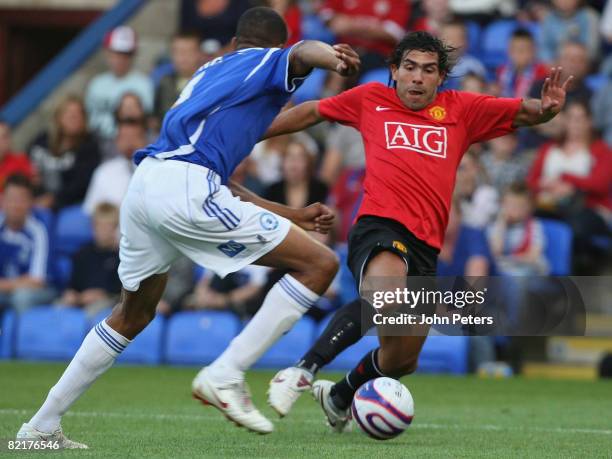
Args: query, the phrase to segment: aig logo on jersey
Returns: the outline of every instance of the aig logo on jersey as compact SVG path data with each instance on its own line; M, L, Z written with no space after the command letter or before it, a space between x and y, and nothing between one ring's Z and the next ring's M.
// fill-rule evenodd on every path
M385 122L385 130L387 149L405 149L414 151L423 154L442 158L446 158L447 150L447 131L445 127L439 127L423 125L418 125L396 122Z

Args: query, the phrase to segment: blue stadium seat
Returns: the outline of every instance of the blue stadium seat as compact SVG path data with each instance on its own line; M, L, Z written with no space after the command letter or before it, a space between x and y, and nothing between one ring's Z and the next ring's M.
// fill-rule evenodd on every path
M315 325L312 319L305 317L295 324L293 328L276 342L259 360L256 364L256 367L263 368L283 368L295 364L300 357L309 349L313 341L315 329Z
M572 246L572 242L573 236L571 228L566 224L555 220L539 219L542 224L546 240L545 252L545 256L550 266L550 275L563 276L569 275L571 270Z
M351 272L347 265L348 249L347 244L335 246L335 251L338 256L340 268L339 269L339 290L337 293L339 298L338 300L341 305L343 305L354 300L359 296L355 281Z
M117 359L119 363L135 364L156 365L161 363L162 359L162 350L163 338L166 320L163 315L158 315L133 341ZM93 327L110 315L112 308L107 308L95 315L90 325Z
M589 75L585 79L585 84L591 91L595 93L601 90L608 83L608 79L607 75L601 73Z
M164 357L166 362L172 364L196 364L200 365L209 363L221 354L229 344L232 339L237 333L240 325L236 316L229 312L205 311L179 312L170 318L167 328Z
M371 70L362 75L359 81L359 84L365 84L373 82L378 82L388 86L389 83L390 73L388 68L384 67L385 68L380 68Z
M14 356L14 352L15 330L16 328L17 316L13 309L6 309L2 315L0 315L0 359L8 359Z
M85 335L88 325L85 313L79 309L56 308L52 306L39 306L24 312L19 318L17 329L16 350L16 357L26 359L63 360L72 358L78 349Z
M316 14L308 14L303 17L301 26L302 30L302 40L319 40L333 45L336 41L334 35L331 31Z
M478 56L480 52L481 44L481 38L482 30L479 24L473 21L468 21L466 24L467 33L468 41L468 53L472 55Z
M70 281L72 270L72 260L70 256L61 254L57 254L51 259L52 267L52 277L55 285L60 291L65 289Z
M90 218L82 209L81 205L75 205L63 209L58 213L55 231L54 248L57 252L65 254L72 254L78 250L81 246L91 241L93 237Z
M469 338L465 336L429 336L426 341L420 354L417 371L423 373L437 373L466 374L468 369L468 360Z
M519 25L518 21L505 19L492 22L484 31L482 35L481 57L483 62L489 70L493 70L498 66L502 64L506 61L508 44L512 34Z

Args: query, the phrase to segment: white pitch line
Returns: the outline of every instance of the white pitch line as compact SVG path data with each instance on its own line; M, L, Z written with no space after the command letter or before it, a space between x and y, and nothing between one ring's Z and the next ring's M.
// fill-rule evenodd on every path
M411 429L456 430L508 431L541 432L546 433L612 435L612 430L604 429L574 428L561 428L518 427L495 425L488 424L480 425L447 424L417 423L410 426ZM93 411L73 411L67 413L66 416L85 417L100 417L113 418L154 420L169 421L167 420L185 421L228 422L220 416L210 416L182 414L142 413L101 412ZM31 415L34 410L12 409L0 409L0 415L18 415L22 416ZM299 418L295 416L291 418L301 423L312 424L322 424L321 420Z

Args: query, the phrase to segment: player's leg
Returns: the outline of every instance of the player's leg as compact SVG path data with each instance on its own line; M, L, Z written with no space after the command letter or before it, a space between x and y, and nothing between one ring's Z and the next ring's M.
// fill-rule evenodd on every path
M278 246L258 260L256 264L286 269L290 271L270 289L257 313L219 358L200 373L194 382L194 392L209 402L211 392L218 400L228 403L220 389L238 384L243 384L245 371L253 365L266 350L291 328L328 288L338 268L338 262L334 253L328 248L316 241L299 228L292 226L286 237ZM260 422L254 429L265 429L264 423ZM305 388L309 388L311 380L307 380Z
M149 226L144 206L142 187L143 178L149 167L141 165L135 174L123 203L121 213L121 239L119 276L124 287L120 303L113 310L110 316L98 324L88 333L75 356L56 385L51 389L44 403L40 409L28 423L24 424L18 434L19 438L32 438L58 441L62 447L77 448L85 446L68 440L63 435L60 427L61 417L98 377L111 367L115 360L137 334L145 328L154 316L156 307L165 287L167 277L166 273L171 263L178 254L176 250L162 239Z
M90 387L92 383L111 367L119 355L129 344L134 337L147 326L154 316L156 306L165 287L167 274L153 276L142 282L138 292L123 291L121 302L114 308L112 314L90 330L74 357L59 380L51 389L44 403L30 421L22 426L18 434L18 438L31 438L49 441L58 441L63 448L82 448L87 446L66 439L62 434L60 425L62 417L79 397Z

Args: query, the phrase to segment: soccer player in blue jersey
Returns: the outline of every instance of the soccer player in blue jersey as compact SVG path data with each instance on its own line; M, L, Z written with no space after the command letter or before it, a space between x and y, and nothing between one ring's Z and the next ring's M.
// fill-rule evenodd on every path
M234 42L235 51L213 60L197 71L165 118L157 142L135 153L135 160L138 165L121 208L120 278L123 285L122 299L109 317L98 324L89 332L74 358L37 413L18 433L18 438L59 441L65 448L83 448L87 446L69 440L63 435L60 425L61 417L88 387L111 366L117 357L154 317L156 306L165 288L168 268L181 254L223 277L252 263L287 269L288 273L270 290L257 314L216 361L198 373L191 386L195 397L218 408L229 419L258 433L270 433L274 425L252 405L243 373L284 333L288 330L327 289L338 268L338 262L333 252L307 235L302 229L327 232L333 217L325 206L318 204L302 209L294 209L266 201L228 182L233 170L249 153L295 90L314 67L335 71L342 75L353 75L360 65L357 54L347 45L330 46L316 41L301 42L288 49L280 49L287 38L286 25L280 16L270 8L252 8L241 17Z

